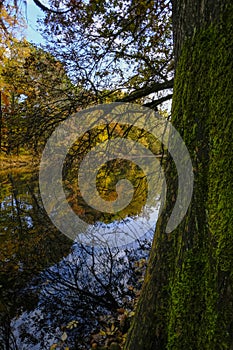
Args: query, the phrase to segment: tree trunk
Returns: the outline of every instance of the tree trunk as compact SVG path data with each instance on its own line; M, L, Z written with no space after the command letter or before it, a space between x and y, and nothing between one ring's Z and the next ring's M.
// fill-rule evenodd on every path
M169 234L165 233L167 222L174 206L177 189L177 177L175 165L169 160L166 171L167 187L167 198L166 205L158 222L144 284L134 320L127 339L125 350L202 350L233 349L233 217L232 213L233 201L232 169L233 159L232 145L233 113L233 7L232 0L205 0L201 1L185 0L174 0L173 8L175 52L177 64L173 100L172 124L180 133L189 151L192 160L194 173L194 190L191 205L185 218L178 228Z

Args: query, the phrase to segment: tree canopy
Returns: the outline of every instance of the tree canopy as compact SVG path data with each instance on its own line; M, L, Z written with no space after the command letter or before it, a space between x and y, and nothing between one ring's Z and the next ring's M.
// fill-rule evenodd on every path
M19 30L24 28L26 21L25 9L27 2L4 0L1 5L2 18L0 24L2 42L1 51L0 85L1 95L1 121L0 126L1 142L1 149L8 152L18 149L27 142L36 150L41 136L48 137L58 121L64 119L79 108L85 108L87 105L112 101L137 102L155 108L172 97L173 77L173 57L171 19L171 1L130 2L122 0L117 2L113 1L82 1L78 2L70 1L50 1L49 5L44 5L39 1L33 2L45 12L45 18L40 25L47 42L46 46L40 49L29 44L23 39L19 37ZM18 133L17 146L11 143ZM12 144L10 150L7 145Z
M59 1L50 1L50 8L54 10L45 9L44 29L44 35L48 43L48 48L52 53L69 67L69 73L72 81L95 93L96 100L104 102L105 98L116 91L123 91L127 94L121 101L134 101L141 98L147 105L156 107L160 103L169 99L173 96L170 91L173 85L173 53L171 19L171 1L142 1L138 2L121 0L121 1L109 0L111 1Z
M2 149L9 153L24 146L37 150L38 145L43 144L59 122L85 105L88 101L88 95L84 91L75 87L71 82L67 75L62 63L57 60L50 54L36 47L24 40L19 42L13 42L4 63L0 76L3 85L2 94Z

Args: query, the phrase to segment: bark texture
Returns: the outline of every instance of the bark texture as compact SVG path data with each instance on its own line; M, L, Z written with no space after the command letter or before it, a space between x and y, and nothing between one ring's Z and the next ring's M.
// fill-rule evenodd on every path
M174 33L176 46L177 64L173 102L173 124L180 133L190 153L195 177L192 202L186 217L176 230L169 234L165 233L166 224L175 202L177 189L177 175L175 166L170 158L166 169L167 189L167 198L166 205L158 222L145 280L135 317L124 350L205 350L233 349L233 193L232 174L233 154L232 150L233 110L233 26L233 5L231 0L212 1L174 0Z
M227 1L217 0L172 0L173 8L173 33L174 41L175 57L177 61L181 53L181 49L185 39L190 38L197 32L207 27L212 23L220 20L224 12L227 11Z

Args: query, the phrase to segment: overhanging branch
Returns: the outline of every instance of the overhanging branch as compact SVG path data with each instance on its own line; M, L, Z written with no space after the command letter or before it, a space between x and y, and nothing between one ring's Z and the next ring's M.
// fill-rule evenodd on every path
M169 94L167 95L162 97L149 103L144 104L143 106L151 108L155 108L156 107L162 103L167 101L171 99L172 99L173 94Z
M163 90L173 88L174 81L172 78L171 80L160 83L157 82L151 85L140 89L133 92L129 95L120 99L119 99L115 102L130 102L134 101L139 98L145 97L151 94L152 93L156 93Z

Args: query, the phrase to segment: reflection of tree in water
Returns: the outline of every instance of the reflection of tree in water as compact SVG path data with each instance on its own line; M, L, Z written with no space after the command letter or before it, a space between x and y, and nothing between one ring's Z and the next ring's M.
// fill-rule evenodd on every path
M68 337L65 343L73 349L89 349L90 343L90 334L97 332L105 325L107 318L112 316L120 333L124 334L128 328L128 320L124 322L116 321L119 309L129 313L133 310L135 295L140 289L145 268L145 263L151 244L146 240L142 242L138 242L132 247L124 250L114 249L100 249L87 247L74 244L71 253L59 263L45 270L37 279L37 286L30 285L25 291L26 295L33 290L39 292L39 301L36 315L34 311L22 315L23 325L20 336L25 339L20 343L32 347L31 341L39 344L39 349L46 349L53 343L58 343L61 339L62 334L65 330ZM68 325L75 323L74 328Z
M0 334L0 339L7 349L9 348L10 334L11 336L10 325L11 318L20 313L19 310L30 309L37 303L37 295L34 293L28 294L26 300L22 290L35 274L59 260L67 253L70 247L70 242L65 236L60 234L50 222L45 213L38 194L38 186L37 175L29 171L13 171L0 174L2 186L0 192L0 243L1 247L0 260L0 311L1 315L0 320L2 326Z
M117 331L123 334L128 329L128 319L125 315L133 310L134 298L141 285L141 280L145 267L145 262L150 246L149 241L138 242L122 250L116 249L100 249L74 244L69 255L70 243L67 238L59 233L50 222L43 208L38 192L37 176L30 173L21 173L1 176L4 188L1 192L1 256L0 260L1 270L1 318L0 341L2 348L14 350L19 349L48 349L52 344L61 342L61 337L65 331L68 337L65 343L74 349L89 349L86 344L90 344L90 335L108 326L109 322L115 322ZM104 342L111 341L113 330L106 335L102 337ZM123 310L122 318L126 317L126 323L119 320L118 309Z
M68 202L77 215L83 220L92 224L98 221L102 221L106 223L125 218L129 216L138 215L146 204L148 188L148 177L145 173L143 168L140 168L137 164L137 158L140 158L136 147L125 149L125 155L132 151L132 155L133 161L124 158L120 159L115 159L105 162L98 170L96 181L96 187L101 198L109 202L116 200L116 198L124 195L123 187L119 186L117 195L116 190L116 186L121 179L128 179L133 186L134 190L133 198L130 204L115 214L100 212L87 204L81 194L78 178L80 171L80 165L87 154L100 144L113 139L117 148L120 139L128 139L132 141L136 144L139 143L150 150L157 157L161 152L161 146L159 141L151 134L142 129L129 125L121 125L117 123L108 124L96 127L88 131L79 138L77 140L70 149L66 157L63 169L63 182ZM160 193L161 172L159 171L149 175L155 186L154 191ZM145 156L145 168L148 167L148 160ZM94 165L90 162L90 169L93 165L93 171L95 168L95 161L93 161ZM108 145L103 153L109 154ZM90 186L87 180L86 186L88 190ZM95 197L93 197L93 204L95 204ZM101 150L99 156L101 159ZM98 152L96 156L98 159Z

